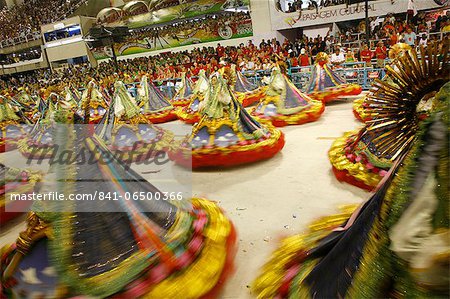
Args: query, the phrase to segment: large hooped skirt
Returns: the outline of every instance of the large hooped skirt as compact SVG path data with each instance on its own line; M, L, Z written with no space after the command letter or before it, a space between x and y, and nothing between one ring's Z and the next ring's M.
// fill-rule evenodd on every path
M370 121L371 119L371 117L369 113L368 114L364 106L365 97L361 97L363 98L358 99L353 102L353 113L356 118L357 119L362 122Z
M357 132L346 132L343 136L336 139L333 143L328 153L329 159L332 165L332 169L334 174L339 181L348 183L355 186L366 190L371 191L376 187L381 180L382 176L385 171L374 167L367 168L367 165L362 162L350 161L352 157L348 157L345 151L345 147L347 146L347 141L350 136L357 134Z
M238 101L242 104L243 107L247 107L259 102L265 95L264 92L264 88L259 88L256 90L251 92L243 93L237 93L236 92Z
M325 109L325 105L321 102L315 101L311 107L306 110L303 110L299 112L294 114L288 115L277 114L269 117L261 113L257 113L255 108L253 109L251 114L256 117L264 121L270 121L274 126L279 127L283 127L289 125L299 125L315 121L319 119L323 113Z
M338 97L347 96L354 96L358 95L362 92L362 88L360 85L354 84L343 84L332 88L328 88L322 91L315 91L309 94L311 97L324 103L327 103L332 101L338 98Z
M156 124L168 122L173 121L177 119L177 117L176 113L174 109L169 109L171 110L160 111L162 112L150 113L143 114L151 123Z
M156 264L145 269L134 281L123 287L116 285L102 285L102 276L87 278L93 281L92 288L77 286L78 295L89 293L107 293L114 298L126 299L131 298L176 298L183 294L183 298L213 298L217 296L233 269L233 262L236 251L236 233L233 225L215 203L204 199L192 198L192 206L197 220L193 223L191 236L186 236L192 239L188 244L185 253L192 258L186 259L177 267L168 272ZM5 265L0 269L2 273L12 259L16 252L15 245L2 248L1 255L1 264ZM2 289L6 294L10 294L14 284L8 282L2 282ZM31 250L27 255L32 259L38 259L42 253ZM59 285L48 285L49 290L54 289L61 289L64 293L64 289ZM55 251L47 242L42 245L47 247L47 251ZM56 280L60 282L68 281L66 277ZM127 277L128 273L123 271L122 276ZM55 259L52 261L57 263L62 261ZM50 267L52 262L47 261Z
M193 150L181 147L176 150L169 153L169 157L178 164L182 166L194 169L213 167L227 167L256 162L257 161L269 159L278 153L283 148L285 143L284 134L275 128L271 127L269 128L270 138L249 141L244 144L237 144L227 147L204 147Z

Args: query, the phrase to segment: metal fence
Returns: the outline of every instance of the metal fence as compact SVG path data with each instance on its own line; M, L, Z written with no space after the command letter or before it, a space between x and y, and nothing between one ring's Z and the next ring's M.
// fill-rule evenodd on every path
M358 62L356 63L346 63L341 66L343 67L335 68L334 71L349 83L359 84L365 90L369 90L375 78L382 79L385 75L385 68L378 68L366 67L364 62ZM310 81L313 66L308 66L306 67L293 67L288 70L288 75L294 84L302 91L306 91ZM181 78L172 78L159 81L153 81L154 85L168 98L173 98L176 92L176 84L181 81ZM243 72L249 81L260 86L265 85L264 77L269 77L271 73L269 70L262 70L258 71L249 71ZM137 82L134 83L126 84L129 91L133 96L137 96ZM196 76L191 78L195 80Z
M345 63L340 66L342 67L336 67L334 71L349 83L359 84L364 90L369 90L375 78L382 79L385 75L385 68L379 68L367 67L365 62L357 62L355 63ZM288 70L288 75L292 81L300 90L305 91L310 81L313 66L308 66L306 67L293 67ZM251 82L259 85L263 85L262 79L265 77L270 76L270 71L259 71L245 72L243 73Z

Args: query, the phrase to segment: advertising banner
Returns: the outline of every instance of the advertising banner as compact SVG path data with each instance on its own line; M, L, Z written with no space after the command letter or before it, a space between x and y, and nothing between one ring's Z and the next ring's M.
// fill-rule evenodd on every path
M272 26L272 30L279 30L316 25L325 24L365 18L365 6L364 1L348 5L344 4L334 5L321 5L316 8L306 8L301 11L291 12L287 13L282 11L276 4L278 0L274 0L270 6L270 10ZM378 16L382 16L391 13L403 13L407 11L407 7L408 1L376 0L374 1L369 1L368 7L369 17ZM420 0L416 5L418 10L436 8L440 6L433 0Z
M235 20L232 19L226 22L218 22L211 26L207 21L200 23L196 23L190 26L185 26L181 29L169 30L171 29L145 31L135 34L122 43L115 44L114 48L117 56L122 56L141 53L158 50L174 48L176 47L215 41L246 37L252 36L253 34L251 18L240 20ZM97 60L107 58L112 56L111 50L108 46L104 48L96 48L92 50L94 56Z

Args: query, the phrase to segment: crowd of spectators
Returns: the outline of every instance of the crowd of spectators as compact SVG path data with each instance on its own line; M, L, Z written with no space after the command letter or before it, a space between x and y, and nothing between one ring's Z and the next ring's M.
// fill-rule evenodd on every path
M371 39L378 40L385 40L388 44L393 45L402 40L411 45L419 41L419 37L425 35L429 37L430 33L443 32L450 32L450 9L445 14L441 14L437 19L433 19L427 16L426 12L421 12L409 19L406 14L389 14L384 17L373 17L369 18L370 34ZM363 20L357 24L350 22L344 25L338 37L342 43L354 43L360 40L364 40L366 32L365 21Z
M428 30L424 36L414 31L419 32L420 18L415 21L404 22L389 14L381 23L373 25L371 19L371 25L375 28L393 25L396 32L401 32L401 36L394 40L388 37L381 39L375 40L367 44L360 40L360 44L346 44L338 35L334 36L331 32L324 36L311 37L303 36L293 41L262 40L260 44L256 45L250 42L246 45L242 44L235 46L200 47L195 48L191 51L171 52L162 53L154 56L120 60L117 67L113 61L103 62L96 69L87 65L71 66L66 69L52 73L47 70L0 80L1 87L18 86L29 84L42 88L55 84L70 84L82 88L89 80L93 79L105 86L109 86L119 79L129 83L139 80L141 75L145 74L157 82L179 78L185 73L189 76L197 76L201 68L211 73L219 69L223 63L235 63L241 71L269 71L275 60L284 63L289 67L304 67L313 64L316 56L319 52L328 53L331 62L336 68L347 62L356 67L372 67L383 68L388 56L389 48L398 42L405 42L415 46L421 45L425 46L434 39L441 38L429 34ZM448 14L440 17L439 30L444 29L449 25ZM162 30L165 35L177 34L181 28L171 31L170 26ZM181 22L182 29L191 27L190 21ZM149 37L148 31L137 33ZM223 22L211 16L212 21ZM403 23L403 30L396 22ZM447 39L450 34L444 34L443 38Z
M0 64L3 65L8 65L24 61L34 60L40 58L42 54L41 48L39 47L35 47L37 48L31 48L26 50L19 53L13 53L5 55L0 60Z
M274 62L284 63L289 67L299 67L308 66L314 63L315 55L320 52L328 53L332 64L337 67L344 63L351 63L374 67L383 67L388 55L389 45L381 41L371 49L367 44L360 49L346 49L339 42L331 43L329 38L320 37L314 39L305 37L292 42L286 40L282 43L274 39L267 41L263 40L258 46L249 41L247 45L229 46L225 47L220 44L215 47L199 47L189 51L160 53L154 56L137 58L118 61L117 68L113 61L102 62L96 69L86 64L73 66L57 71L42 70L0 80L0 88L17 88L24 85L32 85L36 90L59 84L64 85L68 84L78 87L84 87L91 79L95 80L105 87L111 87L116 80L122 80L126 83L138 82L144 73L158 84L163 84L181 77L185 73L191 77L195 77L203 69L210 74L217 70L224 64L236 64L239 70L249 72L262 70L269 73Z
M75 9L87 0L25 0L22 4L16 5L11 8L4 7L0 12L0 40L2 41L17 38L24 38L32 34L40 31L40 25L45 24L52 23L65 18L74 12Z
M151 9L162 9L175 6L186 3L190 3L198 1L199 0L158 0L160 1L156 1L152 2L155 4L149 6L151 6Z
M180 21L163 26L153 27L148 27L136 30L133 31L130 37L126 39L125 43L137 42L145 38L149 39L154 38L160 38L162 44L169 39L173 39L178 40L186 38L201 30L205 31L206 33L211 32L217 33L220 28L226 25L235 26L242 22L246 22L251 21L250 12L225 12L225 13L206 15L200 18L191 19Z

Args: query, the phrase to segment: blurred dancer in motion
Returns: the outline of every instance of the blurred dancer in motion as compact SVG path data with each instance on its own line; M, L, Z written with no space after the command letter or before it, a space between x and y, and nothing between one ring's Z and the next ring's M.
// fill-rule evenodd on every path
M357 84L349 84L334 71L329 66L329 58L327 54L323 52L319 52L316 57L316 61L313 68L309 85L307 89L307 93L316 100L319 100L325 103L335 100L342 96L357 95L362 92L362 87ZM345 58L339 58L341 64ZM336 51L338 51L337 47Z
M200 104L204 99L208 91L210 86L209 81L204 70L200 70L196 83L191 95L186 99L189 101L187 105L183 107L179 107L176 112L179 119L189 124L192 124L198 122L200 118L199 107Z
M284 134L269 124L262 124L248 113L237 100L224 79L220 73L216 72L210 76L210 87L207 91L204 100L199 103L198 110L201 118L193 127L191 135L182 143L180 147L171 154L171 158L177 163L183 166L196 168L209 167L222 167L243 164L271 158L284 147Z
M368 95L364 100L364 115L368 116L371 120L360 130L347 132L333 142L328 154L332 167L333 172L339 181L345 182L366 190L373 190L392 165L392 157L389 152L379 150L374 144L380 136L386 136L390 130L389 126L382 127L380 131L370 130L372 122L385 117L384 110L379 110L371 108L372 103L383 103L384 94L379 89L377 83ZM416 81L414 88L420 91L428 91L424 99L431 97L438 91L442 84L441 81L448 79L448 72L445 65L441 64L436 64L433 70L425 70L415 75ZM412 51L409 46L398 45L395 49L397 58L386 68L399 73L402 68L409 67L397 62L407 51ZM395 80L395 76L389 75L382 79L385 85L386 83L398 88L398 84ZM408 121L416 123L420 120L417 116L415 111L412 111ZM434 54L435 58L439 59L440 55ZM410 55L417 55L417 52L411 52ZM398 111L403 115L405 111ZM372 100L375 96L376 101ZM404 59L408 59L405 55Z
M216 204L203 199L181 200L122 200L129 194L140 193L164 199L165 194L113 156L98 136L91 134L87 127L70 125L76 118L71 111L61 107L55 112L54 119L57 124L54 139L62 151L56 152L57 159L70 152L75 153L77 158L71 162L54 163L42 191L53 191L68 196L72 194L93 194L101 191L103 195L119 196L119 200L78 201L52 202L36 202L28 218L28 226L21 234L13 246L3 248L1 258L2 295L14 298L25 298L37 295L41 298L70 298L78 296L101 298L112 296L116 298L137 298L143 296L151 298L176 298L182 294L183 298L214 297L227 277L233 258L235 236L233 226ZM89 162L81 158L84 152L92 158Z
M262 119L270 121L275 126L280 127L288 125L297 125L315 121L320 118L325 109L324 104L311 98L299 90L285 74L285 67L282 63L276 62L273 67L269 85L264 90L264 96L256 107L252 112L252 115Z
M159 123L163 123L171 121L177 119L174 108L166 98L163 95L154 85L151 81L150 82L145 74L141 79L137 94L136 101L141 110L141 112L148 120L154 124Z

